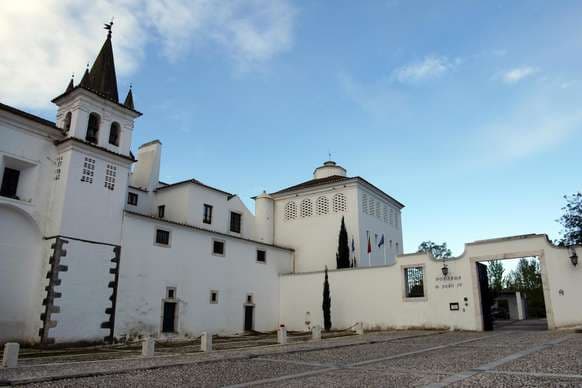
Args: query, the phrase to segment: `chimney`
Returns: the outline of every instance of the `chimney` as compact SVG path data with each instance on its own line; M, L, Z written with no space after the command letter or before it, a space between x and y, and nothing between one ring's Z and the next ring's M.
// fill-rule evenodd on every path
M160 167L161 149L162 144L158 139L139 146L137 160L131 179L131 185L137 187L152 191L158 187Z

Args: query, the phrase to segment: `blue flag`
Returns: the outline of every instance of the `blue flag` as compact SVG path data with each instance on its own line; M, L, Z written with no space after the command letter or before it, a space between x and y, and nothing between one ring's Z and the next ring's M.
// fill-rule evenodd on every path
M380 247L384 245L384 234L382 234L380 241L378 244L378 247Z

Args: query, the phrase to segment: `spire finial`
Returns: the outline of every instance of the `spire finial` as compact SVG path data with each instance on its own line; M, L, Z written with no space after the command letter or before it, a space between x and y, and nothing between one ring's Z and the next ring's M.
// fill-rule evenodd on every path
M104 30L105 28L108 32L107 38L111 38L113 22L113 16L110 22L111 23L105 23L104 26Z
M331 157L331 152L328 151L328 160L331 161L332 160Z

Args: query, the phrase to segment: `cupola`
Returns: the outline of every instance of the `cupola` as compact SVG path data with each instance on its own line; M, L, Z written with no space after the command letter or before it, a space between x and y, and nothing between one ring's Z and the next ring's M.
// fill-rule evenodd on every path
M346 169L341 166L337 165L334 161L329 160L324 162L322 166L317 167L314 171L313 175L314 179L318 179L325 178L332 176L339 176L346 177L347 172Z

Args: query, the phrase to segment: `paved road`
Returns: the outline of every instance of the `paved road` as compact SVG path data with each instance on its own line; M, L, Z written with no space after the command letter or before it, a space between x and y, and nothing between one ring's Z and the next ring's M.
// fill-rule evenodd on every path
M491 387L512 386L543 386L582 387L582 335L569 332L505 331L484 333L452 332L441 333L429 332L395 332L371 333L361 337L354 337L295 345L255 348L251 350L215 352L204 356L179 355L180 358L165 357L146 360L116 361L117 369L103 362L67 364L25 367L9 372L0 370L0 378L25 383L27 376L44 378L65 373L97 373L96 376L61 379L30 384L35 387L62 387L97 386L101 387L140 386L156 387L169 386L241 387L258 385L269 387L294 387L315 386L320 387L407 386L450 387L469 386Z

